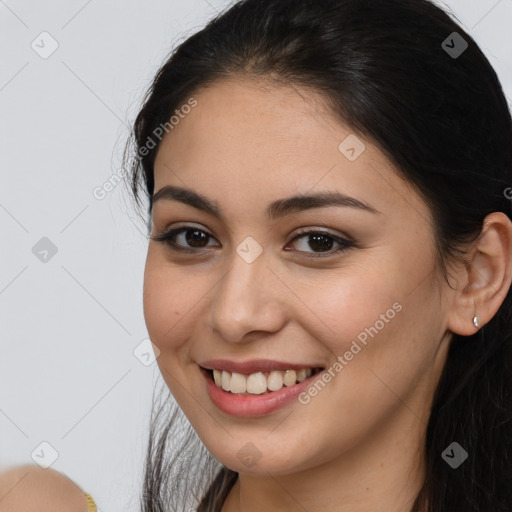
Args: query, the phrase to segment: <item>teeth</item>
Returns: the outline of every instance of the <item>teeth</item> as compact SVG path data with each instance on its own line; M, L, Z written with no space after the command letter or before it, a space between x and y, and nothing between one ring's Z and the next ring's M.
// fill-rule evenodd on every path
M297 381L300 382L304 381L307 377L307 371L306 369L302 369L297 372Z
M246 381L247 383L247 392L251 394L261 394L267 391L267 380L263 374L264 373L258 372L260 373L250 374ZM231 390L233 392L237 392L232 389ZM242 379L244 377L241 375Z
M232 373L230 384L230 391L234 393L245 393L247 390L248 382L246 378L242 374L236 373Z
M213 369L213 376L216 385L226 391L239 394L262 394L268 391L276 391L280 389L284 386L289 387L301 382L311 376L313 372L311 368L308 369L279 371L261 372L254 373L247 376L239 373Z
M227 372L222 372L221 385L222 389L226 391L230 391L230 385L231 377L231 373Z
M277 391L283 387L283 373L280 371L271 371L267 380L268 384L267 385L269 390L273 391Z
M284 375L283 380L283 384L288 387L296 384L296 374L295 370L287 370Z

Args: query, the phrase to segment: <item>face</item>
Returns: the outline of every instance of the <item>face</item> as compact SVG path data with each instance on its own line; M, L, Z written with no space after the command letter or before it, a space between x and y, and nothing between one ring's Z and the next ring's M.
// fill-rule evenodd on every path
M202 441L215 457L235 472L284 474L334 462L344 454L377 443L392 431L421 432L428 419L428 407L447 352L446 312L449 298L437 277L430 210L413 189L397 175L391 163L373 143L333 118L318 95L308 91L232 79L219 82L194 94L197 104L162 141L155 164L155 200L152 212L152 239L179 229L165 241L150 240L144 278L144 312L149 336L160 352L157 361L165 381ZM220 387L213 381L211 369L217 369ZM176 194L178 188L190 191L206 201L189 194Z

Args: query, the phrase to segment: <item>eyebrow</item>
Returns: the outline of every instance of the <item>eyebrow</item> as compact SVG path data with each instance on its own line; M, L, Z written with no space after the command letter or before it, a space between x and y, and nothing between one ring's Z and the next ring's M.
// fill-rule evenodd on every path
M374 214L380 214L380 212L369 204L363 201L339 192L323 192L311 195L298 195L277 200L271 203L267 210L267 217L271 220L276 220L290 214L315 208L334 206L343 207L349 207L367 211ZM181 187L171 186L165 186L152 196L152 201L150 211L155 203L162 200L174 200L188 205L224 220L224 216L217 202L210 199L190 189Z

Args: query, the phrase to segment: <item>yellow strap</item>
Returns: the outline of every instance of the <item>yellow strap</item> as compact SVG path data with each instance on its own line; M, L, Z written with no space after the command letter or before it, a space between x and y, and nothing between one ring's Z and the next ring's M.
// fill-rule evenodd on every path
M87 493L85 493L87 505L87 512L97 512L97 508L95 503L92 497Z

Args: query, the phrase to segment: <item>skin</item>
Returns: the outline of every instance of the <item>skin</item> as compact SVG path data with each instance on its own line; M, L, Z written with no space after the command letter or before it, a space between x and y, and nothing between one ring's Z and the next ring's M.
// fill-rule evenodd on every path
M353 130L332 117L319 94L286 86L272 86L246 79L228 79L194 93L199 104L163 140L155 161L155 192L168 184L190 188L217 203L224 214L224 220L173 199L154 202L152 236L186 224L212 235L201 244L192 246L182 233L175 241L196 253L179 253L162 242L149 241L144 280L144 315L151 340L160 351L157 362L167 385L208 450L226 466L240 473L222 511L275 511L406 512L411 506L424 476L422 447L432 399L453 333L472 335L476 330L471 320L476 313L482 326L492 318L504 299L512 281L512 224L501 212L488 215L480 239L469 249L467 261L450 267L450 289L436 264L430 208L407 182L398 177L392 164L371 141L358 134L367 149L354 161L349 161L337 148ZM263 358L330 367L339 355L343 355L360 333L371 326L397 302L403 307L306 406L296 401L273 413L255 418L239 418L223 413L210 401L197 363L221 357L238 361ZM300 211L270 223L265 213L268 203L293 195L324 191L339 191L371 204L380 214L344 207L333 206ZM301 227L353 240L357 246L326 257L307 235L292 241ZM264 252L250 265L236 253L237 246L249 235L257 240ZM247 468L236 455L250 441L261 455L257 464Z
M0 472L0 511L5 512L32 512L36 510L40 512L88 512L85 494L79 486L63 473L49 468L45 469L32 465L25 465L10 468Z

